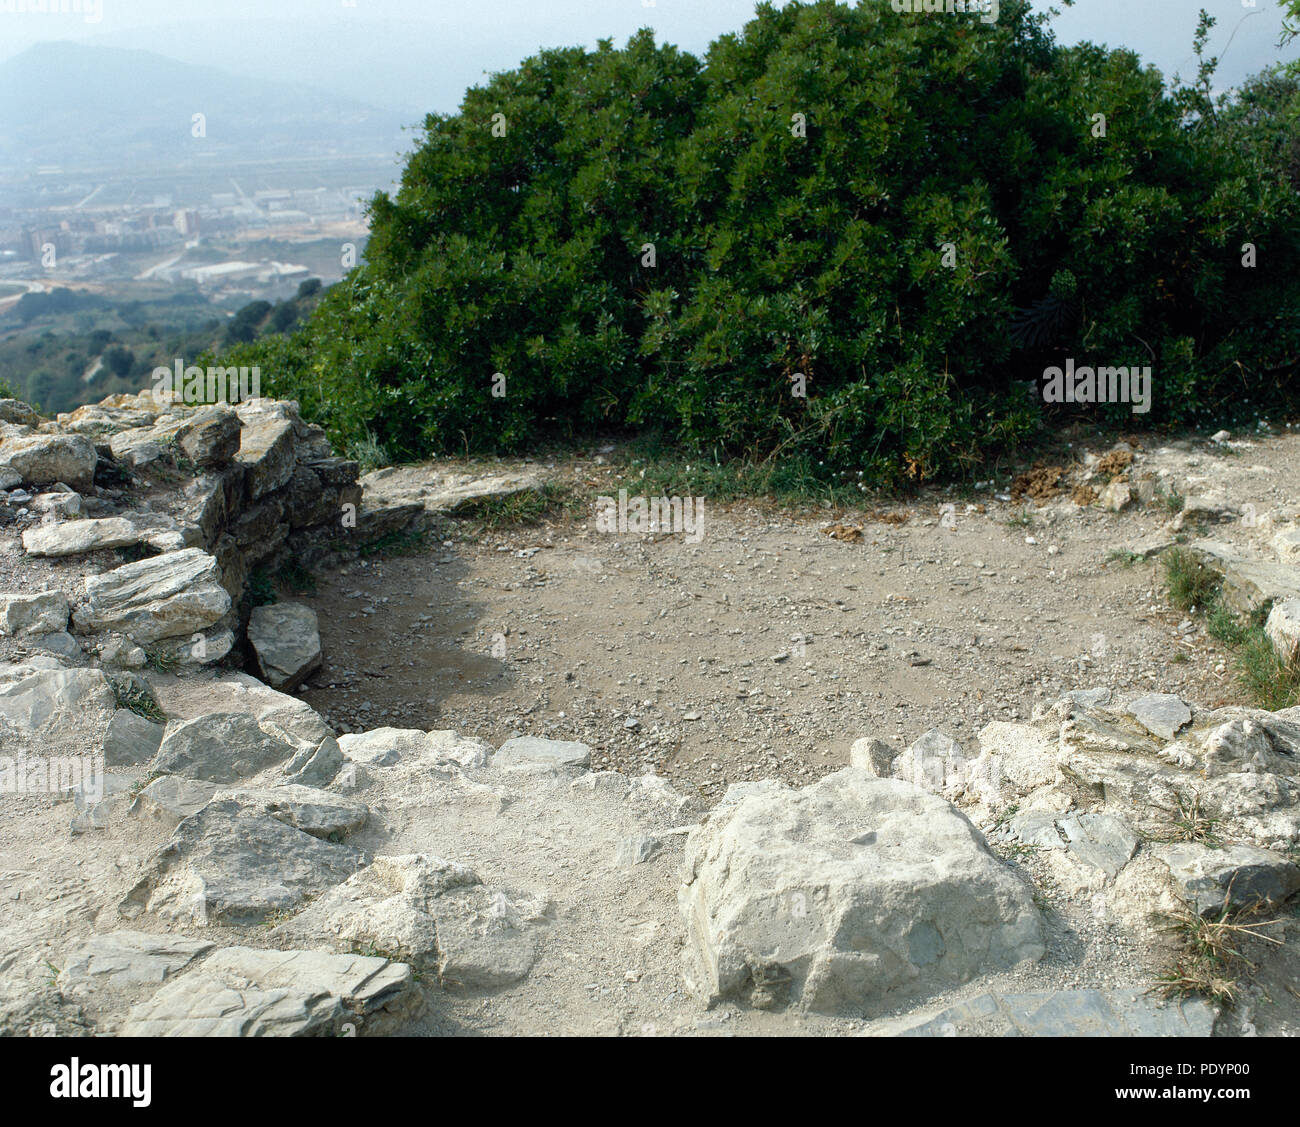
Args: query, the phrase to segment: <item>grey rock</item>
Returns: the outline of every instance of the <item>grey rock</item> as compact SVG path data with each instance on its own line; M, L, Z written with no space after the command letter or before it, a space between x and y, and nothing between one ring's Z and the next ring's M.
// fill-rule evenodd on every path
M81 435L49 434L12 435L0 438L0 467L6 467L18 473L24 483L43 483L64 482L81 493L91 490L98 456L92 443Z
M1066 844L1057 825L1057 815L1050 811L1037 810L1017 814L1008 820L1007 827L1012 836L1022 843L1041 849L1061 850L1065 849Z
M1098 497L1099 504L1105 509L1112 512L1121 512L1132 503L1133 491L1130 483L1122 480L1114 480L1102 489Z
M393 729L383 729L372 732L342 735L339 739L339 746L348 761L371 767L390 767L398 764L411 749L412 741L383 738L388 732L403 736L419 737L414 749L423 750L426 733L419 731L406 732Z
M335 778L346 761L336 738L329 736L313 749L309 741L285 766L286 783L315 787L325 787Z
M70 609L67 597L60 591L46 591L30 595L16 594L0 594L0 636L24 636L45 634L65 631L68 624Z
M1027 724L995 721L986 725L978 734L979 757L964 767L966 792L991 804L999 800L1011 802L1055 781L1057 777L1056 759L1059 751L1058 742L1040 729Z
M240 417L244 423L240 438L240 445L236 460L246 468L246 480L249 499L255 501L287 484L293 475L296 464L294 430L293 424L286 419L257 416L240 410Z
M188 636L159 639L150 646L152 653L163 665L195 668L220 662L229 655L235 644L235 637L232 630L219 625L215 628L205 631L197 631Z
M639 834L621 840L616 848L614 861L618 866L631 867L653 860L661 851L663 846L662 840L655 835Z
M167 983L149 1000L133 1008L120 1032L125 1037L274 1037L335 1036L352 1031L374 1035L393 1034L420 1012L424 1003L408 966L376 957L328 954L314 951L272 951L233 946L216 952L198 969Z
M57 558L137 545L145 538L146 532L127 518L110 517L108 518L76 520L39 526L25 530L22 537L24 548L28 555L39 558Z
M44 652L53 654L70 661L74 661L84 656L84 651L74 637L66 632L66 631L33 636L30 640L32 645Z
M354 533L361 542L370 542L389 534L416 526L426 515L424 507L418 504L388 505L372 500L363 500L357 514L357 525Z
M1140 839L1133 829L1121 819L1112 815L1096 813L1084 813L1061 818L1058 823L1067 843L1069 852L1085 864L1103 871L1112 881L1136 852Z
M138 987L159 985L188 967L199 957L213 949L213 943L176 936L150 934L132 931L119 931L112 933L95 935L69 954L57 981L60 991L67 997L80 997L105 991L114 992L130 991Z
M1200 915L1217 914L1227 909L1234 910L1260 905L1278 907L1300 891L1300 869L1285 856L1249 845L1234 845L1213 849L1201 843L1177 843L1155 847L1154 854L1168 866L1181 895Z
M0 664L0 745L8 755L20 751L43 755L69 753L82 756L88 747L99 747L117 706L116 694L100 670L64 668L54 657L31 658L21 666Z
M1172 694L1147 694L1132 701L1126 710L1148 731L1164 740L1173 740L1182 729L1192 722L1192 712L1181 699Z
M58 520L70 520L81 516L83 505L81 496L74 491L44 493L36 496L30 506L34 512L46 514Z
M234 783L292 757L297 749L284 738L267 732L253 717L242 713L218 713L169 724L156 756L151 766L153 771L216 783Z
M1283 563L1293 566L1300 565L1300 528L1283 529L1276 533L1273 539L1272 544L1279 560Z
M101 665L121 669L143 669L149 659L143 648L133 643L130 639L120 635L107 634L100 636L98 654Z
M301 604L278 603L254 607L248 626L248 636L257 658L259 668L268 684L281 692L290 692L321 667L322 658L317 616L312 609Z
M156 755L165 731L164 725L155 723L129 710L119 709L114 713L103 743L103 753L107 767L137 765L148 761Z
M214 558L195 547L128 564L105 574L88 576L85 582L89 603L75 612L73 618L82 632L93 633L110 629L125 634L145 645L162 639L191 635L212 626L231 609L230 597L220 585L220 570Z
M15 399L6 398L0 400L0 422L21 426L38 427L42 421L41 416L28 403Z
M950 795L961 794L969 780L969 770L972 757L967 756L961 746L947 734L937 729L930 729L895 759L892 766L892 774L894 778L931 791Z
M885 778L891 776L894 762L900 754L899 750L886 742L873 737L865 737L855 740L850 750L850 765L867 771L877 777Z
M181 678L159 678L155 680L155 689L160 704L168 716L180 721L216 713L242 713L284 732L294 740L317 747L326 738L333 735L331 729L306 702L275 690L253 676L242 673L221 673L200 672ZM293 755L302 749L295 744Z
M464 736L453 730L435 730L427 733L424 754L437 764L454 764L463 768L485 767L492 761L495 753L491 744L481 738Z
M464 737L452 730L426 732L421 730L382 728L363 733L348 734L340 738L339 746L349 761L372 767L389 767L411 757L433 765L450 763L463 767L484 767L491 761L495 750L485 741L472 737Z
M881 1012L915 992L956 986L976 975L1043 957L1041 921L1027 889L991 854L978 831L950 803L901 781L877 779L850 767L797 792L779 785L757 790L692 832L687 841L684 884L678 896L687 927L686 979L691 990L705 1000L744 996L764 1006L787 999L813 1011Z
M552 740L535 737L524 736L505 741L492 759L493 765L499 767L535 763L558 767L589 768L592 750L586 745L578 742Z
M1223 495L1189 495L1184 498L1181 514L1185 519L1194 519L1219 521L1231 519L1240 513Z
M328 893L274 933L290 940L327 940L336 944L369 946L392 953L420 969L434 970L445 983L476 989L496 988L518 981L528 974L536 958L537 937L533 921L540 913L535 902L516 902L499 890L485 887L473 870L428 854L376 857L371 865Z
M1064 696L1073 704L1084 709L1102 709L1110 703L1112 694L1110 689L1106 687L1097 687L1090 689L1069 691Z
M148 863L144 875L119 907L128 919L146 911L170 920L187 920L197 924L257 922L271 913L297 908L304 900L348 879L366 860L365 854L348 846L326 842L229 798L215 797L197 812L180 823L169 842Z
M208 406L191 415L175 436L178 445L186 458L203 468L222 468L230 463L240 449L242 423L235 411L225 406Z
M1234 549L1218 542L1204 540L1191 543L1188 547L1224 578L1222 590L1225 603L1240 613L1249 614L1271 603L1300 597L1300 571L1293 567L1271 561L1258 560L1243 556Z
M499 498L539 489L543 482L539 474L514 472L484 475L450 472L429 465L382 468L360 478L367 506L377 509L399 509L415 505L430 513L450 513L470 504L487 499Z
M1265 627L1265 631L1279 658L1284 662L1290 663L1300 659L1300 598L1285 600L1274 605L1269 614Z
M70 790L74 803L75 812L70 823L70 833L75 836L93 831L106 829L126 815L133 801L130 789L134 784L134 778L107 772L88 783L84 782Z
M1300 725L1266 713L1232 719L1208 731L1201 745L1205 777L1210 778L1243 772L1276 775L1293 775L1300 771L1297 755L1300 751Z
M137 796L131 808L131 813L158 821L173 830L183 821L203 808L222 788L217 784L188 779L178 776L164 776L149 783Z
M241 808L266 815L318 838L340 838L364 826L369 816L369 809L364 803L309 786L285 784L270 788L221 790L215 798L236 802Z

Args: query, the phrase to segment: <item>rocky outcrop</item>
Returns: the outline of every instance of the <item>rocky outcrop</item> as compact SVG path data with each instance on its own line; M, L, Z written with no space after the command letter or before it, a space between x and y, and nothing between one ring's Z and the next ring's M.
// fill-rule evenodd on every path
M74 567L84 558L119 550L149 557L111 570L95 567L85 579L87 599L74 607L74 628L91 654L108 652L110 663L142 665L149 655L165 665L217 663L241 644L249 610L243 602L247 581L256 568L272 569L288 557L308 567L348 553L364 541L358 464L335 456L321 429L303 422L295 403L265 400L191 407L156 399L147 391L137 396L117 396L48 421L29 409L11 408L0 435L0 489L50 487L38 496L14 492L29 503L20 513L23 550L34 559L66 560ZM295 666L292 653L269 658L276 687L295 687L318 665L318 654ZM424 510L374 499L368 507L385 532L403 527ZM0 595L0 631L23 610L17 593ZM65 629L43 621L24 633L54 635ZM67 644L54 640L47 647L72 655ZM279 656L294 666L282 673L274 663Z
M126 919L148 912L169 920L201 925L256 922L275 912L298 908L304 901L347 879L367 861L364 854L348 846L324 841L258 809L258 805L234 796L215 796L196 813L181 822L167 845L147 864L144 875L120 905Z

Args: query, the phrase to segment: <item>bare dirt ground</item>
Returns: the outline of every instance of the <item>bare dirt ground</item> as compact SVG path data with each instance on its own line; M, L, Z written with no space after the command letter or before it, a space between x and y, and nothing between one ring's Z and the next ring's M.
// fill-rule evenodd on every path
M1016 719L1066 690L1096 686L1171 692L1208 707L1244 702L1224 648L1166 603L1156 561L1124 562L1114 553L1172 538L1169 508L1159 501L1118 513L1073 504L1067 490L1041 504L988 491L963 500L937 491L892 508L893 524L860 512L782 511L751 504L706 505L703 535L616 536L597 531L590 503L581 517L484 532L452 523L430 550L408 556L363 560L321 577L315 598L296 597L318 610L327 664L302 695L335 726L357 730L382 726L454 729L496 742L523 733L587 742L597 769L652 770L712 800L734 781L775 776L804 783L846 765L851 742L868 733L903 746L935 726L962 740L993 719ZM1282 434L1215 451L1201 442L1140 451L1130 475L1155 474L1188 491L1223 493L1271 524L1228 520L1200 531L1272 559L1265 534L1293 516L1300 490L1300 436ZM590 499L617 493L617 471L590 460L547 469ZM864 529L856 543L826 535L831 523Z
M1230 655L1193 620L1169 609L1155 561L1128 562L1115 554L1173 540L1172 509L1160 499L1116 513L1074 504L1069 486L1035 503L989 488L967 497L935 491L880 509L786 511L758 504L706 504L703 537L610 535L596 530L594 498L616 494L621 473L593 456L539 469L583 498L575 516L487 531L471 520L451 521L418 553L360 560L319 576L316 596L288 595L317 609L327 663L300 695L341 732L386 726L454 730L498 743L519 734L581 740L593 748L593 769L659 774L711 806L730 783L773 776L800 785L845 766L852 741L872 734L902 747L934 726L968 742L988 720L1021 718L1066 690L1104 685L1121 692L1170 691L1207 708L1246 701L1233 679ZM675 904L682 838L669 832L661 859L624 873L607 865L613 841L627 833L619 797L556 790L521 796L508 833L479 807L499 800L482 787L427 802L405 775L362 793L374 817L356 844L375 852L439 851L473 863L487 881L556 900L542 959L526 981L486 995L451 991L425 1017L424 1033L533 1033L546 1028L599 1033L842 1034L867 1030L862 1020L762 1013L728 1003L706 1012L682 993L678 963L681 923ZM0 882L11 909L0 937L0 977L43 999L73 939L117 926L113 910L163 832L113 827L103 837L67 839L67 809L32 797L0 829L7 860ZM1128 477L1191 496L1215 495L1244 515L1186 521L1184 536L1208 535L1269 559L1272 531L1297 519L1300 496L1300 436L1285 433L1223 448L1196 441L1141 449ZM1168 957L1055 891L1040 858L1008 855L1007 862L1035 885L1048 934L1045 960L924 1000L927 1010L988 990L1149 989ZM1260 970L1219 1035L1294 1034L1300 1027L1294 922L1282 951L1250 950ZM12 590L72 584L71 574L0 541L0 570ZM289 943L261 929L222 936L230 942ZM21 657L22 640L3 639L0 658ZM45 875L52 857L67 862L56 886ZM862 529L860 539L828 536L830 525ZM61 1030L67 1015L51 1002L50 1023Z

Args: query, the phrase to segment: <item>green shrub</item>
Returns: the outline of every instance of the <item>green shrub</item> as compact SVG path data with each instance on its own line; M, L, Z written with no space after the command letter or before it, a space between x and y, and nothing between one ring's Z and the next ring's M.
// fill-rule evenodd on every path
M1300 351L1300 201L1285 175L1295 135L1282 113L1296 102L1297 80L1278 73L1248 85L1235 100L1210 103L1211 62L1202 62L1196 87L1171 89L1131 51L1058 46L1025 0L1004 0L999 21L899 15L883 0L849 6L821 0L760 8L742 32L721 37L701 61L640 31L624 47L549 49L468 92L457 115L430 115L396 194L374 197L366 262L330 291L294 337L251 341L247 318L232 326L229 364L259 364L268 393L296 398L342 447L364 439L402 460L439 452L511 451L608 428L659 429L688 451L807 459L826 477L860 470L869 485L953 475L1026 442L1044 419L1067 410L1134 427L1200 424L1296 401L1290 385ZM1153 366L1153 410L1141 416L1124 405L1044 408L1024 387L1068 356L1080 363ZM1245 242L1259 249L1255 267L1242 266ZM1095 136L1093 114L1106 114L1106 136Z

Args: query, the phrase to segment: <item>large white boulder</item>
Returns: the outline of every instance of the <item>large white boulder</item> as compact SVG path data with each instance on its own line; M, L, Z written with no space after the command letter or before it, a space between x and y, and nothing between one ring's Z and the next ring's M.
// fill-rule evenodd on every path
M786 999L812 1011L881 1012L907 997L952 987L980 974L1043 956L1042 925L1029 888L995 857L970 821L949 803L913 785L848 768L799 791L774 783L749 789L740 801L723 804L688 838L685 861L686 881L678 896L688 933L686 975L689 988L706 1000L747 995L752 1004L773 1005Z

